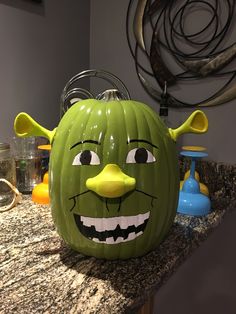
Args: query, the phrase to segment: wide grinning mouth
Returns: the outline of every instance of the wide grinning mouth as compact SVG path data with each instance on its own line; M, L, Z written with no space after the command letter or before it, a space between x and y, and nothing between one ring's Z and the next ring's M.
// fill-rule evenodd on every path
M133 240L139 236L143 234L144 231L150 216L150 212L146 212L146 213L133 216L121 216L105 218L97 218L82 216L74 213L75 222L79 230L84 236L93 241L98 243L115 244L126 242Z

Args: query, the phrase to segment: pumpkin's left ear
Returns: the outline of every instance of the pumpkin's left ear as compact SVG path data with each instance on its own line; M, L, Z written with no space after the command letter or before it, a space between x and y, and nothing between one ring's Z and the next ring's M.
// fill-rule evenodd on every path
M52 143L53 138L55 134L56 128L52 131L49 130L43 127L27 114L23 112L19 113L15 119L14 124L14 129L17 136L21 137L40 136L45 137Z
M169 128L169 132L173 140L176 141L179 136L185 133L203 133L207 132L208 128L208 120L205 114L200 110L197 110L193 112L189 117L179 128L175 129L173 129Z

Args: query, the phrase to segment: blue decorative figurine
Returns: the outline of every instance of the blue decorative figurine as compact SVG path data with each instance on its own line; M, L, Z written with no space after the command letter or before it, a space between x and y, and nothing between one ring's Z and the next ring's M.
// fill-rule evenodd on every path
M200 183L195 177L195 168L196 160L208 156L206 152L199 151L185 150L180 153L182 156L191 157L191 164L190 173L189 177L185 180L183 184L182 189L179 194L179 201L177 211L179 213L188 215L193 216L201 216L209 214L211 210L211 205L209 197L201 192L200 187Z

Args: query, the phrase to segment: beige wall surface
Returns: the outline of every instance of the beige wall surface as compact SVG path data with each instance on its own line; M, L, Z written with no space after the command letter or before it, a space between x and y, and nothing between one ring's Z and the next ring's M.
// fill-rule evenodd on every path
M159 112L159 104L155 101L145 92L138 79L136 74L134 62L131 56L127 42L125 26L128 1L124 0L114 1L105 0L91 1L90 36L90 68L100 68L110 71L119 77L127 86L133 99L145 102ZM236 163L236 147L235 143L236 125L236 99L228 103L215 107L203 109L209 120L209 131L203 135L196 135L188 134L181 137L178 142L179 149L183 145L202 145L206 147L209 154L208 158L219 162ZM207 84L204 83L197 86L188 84L183 88L174 88L173 92L176 97L191 102L199 101L200 97L203 98L216 89L223 83L219 80L213 79ZM191 109L170 109L169 116L170 126L174 128L181 124L193 110ZM93 80L90 87L99 89L100 82ZM231 38L235 38L236 30L235 34L231 34Z
M32 1L18 0L0 0L0 101L0 142L10 140L13 134L13 122L16 115L21 111L27 112L47 128L52 129L58 124L60 112L60 94L67 81L75 74L89 67L89 25L90 3L86 0L56 0L42 1L42 4L36 4Z

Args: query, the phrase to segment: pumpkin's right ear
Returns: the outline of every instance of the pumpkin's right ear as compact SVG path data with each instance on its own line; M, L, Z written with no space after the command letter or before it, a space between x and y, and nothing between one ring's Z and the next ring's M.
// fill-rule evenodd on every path
M197 133L199 134L207 132L208 128L208 120L205 114L201 110L197 110L193 112L189 117L179 128L175 129L169 129L169 132L173 140L176 141L179 136L185 133Z
M17 136L21 137L40 136L45 137L52 143L53 138L55 134L56 128L52 131L49 130L45 128L40 125L32 118L27 114L23 112L17 115L14 122L14 129Z

